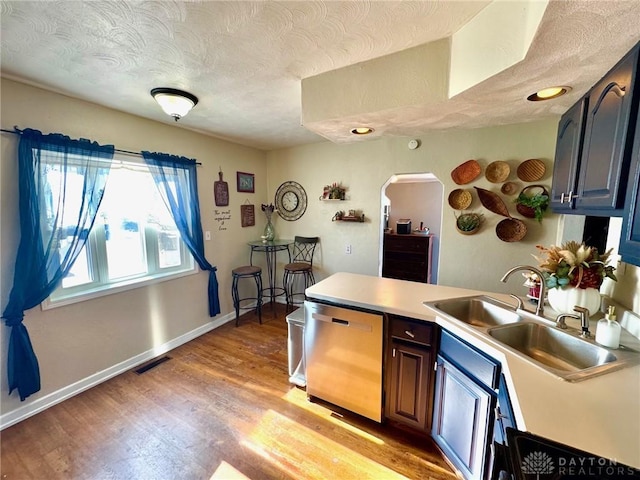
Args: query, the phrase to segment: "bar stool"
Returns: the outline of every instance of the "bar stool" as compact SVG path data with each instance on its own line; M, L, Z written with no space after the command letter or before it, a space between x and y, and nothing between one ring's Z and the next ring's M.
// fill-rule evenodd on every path
M236 318L236 327L238 326L239 320L239 313L241 309L246 309L253 308L253 306L242 306L240 303L251 300L256 300L256 310L258 314L260 325L262 321L261 315L262 311L262 276L261 278L262 268L255 266L241 266L232 270L232 275L233 279L232 284L232 295ZM253 278L256 284L257 292L255 297L248 297L240 298L238 290L238 284L239 280L244 278Z
M315 279L313 273L313 260L314 252L320 237L306 237L296 236L294 239L292 261L284 266L284 271L283 286L285 291L287 307L286 308L287 313L294 305L303 303L305 295L304 290L315 283ZM303 286L301 291L296 291L294 287L296 277L301 277ZM296 301L295 297L302 296L302 301Z

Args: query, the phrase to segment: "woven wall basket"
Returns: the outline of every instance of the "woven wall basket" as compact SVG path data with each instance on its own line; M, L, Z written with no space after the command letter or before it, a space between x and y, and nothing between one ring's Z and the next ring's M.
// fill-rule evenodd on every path
M524 194L528 196L532 196L538 194L547 195L549 198L549 194L545 186L541 185L531 185L522 189L520 194ZM534 208L517 203L516 210L523 216L527 218L535 218L535 212ZM546 207L542 209L543 213L546 209Z
M478 196L483 206L492 212L506 217L510 217L508 210L506 205L500 196L494 192L478 187L473 187L477 190Z
M517 171L517 175L519 179L528 182L532 182L540 180L544 175L546 171L545 165L543 161L539 159L530 159L523 162L518 166Z
M496 234L501 241L508 242L516 242L522 240L526 236L527 230L526 224L521 220L513 218L506 218L498 223L496 227Z
M468 160L454 169L451 173L451 177L456 184L461 185L469 183L479 176L481 172L481 168L479 164L476 160Z
M448 198L448 202L451 207L456 210L465 210L471 205L472 201L472 195L470 191L463 189L455 189L450 193Z
M485 176L488 181L492 183L501 183L507 180L510 174L510 167L508 163L503 161L494 161L488 165L485 171Z

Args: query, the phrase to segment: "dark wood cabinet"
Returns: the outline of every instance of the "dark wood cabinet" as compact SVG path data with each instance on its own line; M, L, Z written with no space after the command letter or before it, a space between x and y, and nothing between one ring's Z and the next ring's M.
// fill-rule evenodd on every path
M638 88L634 88L638 64L638 46L636 46L588 92L586 96L563 116L559 124L551 203L553 211L599 216L621 216L623 212L633 137L633 127L637 105ZM582 118L581 109L585 112ZM580 144L576 143L581 138Z
M407 318L390 315L388 326L388 347L387 372L385 387L385 418L403 424L423 432L429 432L431 428L433 389L433 377L434 351L433 347L435 324L412 320Z
M440 346L437 361L432 427L432 437L448 458L460 471L466 479L484 479L490 469L491 455L490 447L494 427L495 411L500 374L500 364L465 342L445 330L441 330Z
M627 196L623 219L622 231L619 252L623 261L640 267L640 109L637 115L634 145L632 155L632 161L629 176L627 190Z
M385 234L383 244L383 256L382 277L414 281L425 283L431 283L431 267L432 235L396 234Z
M576 192L576 187L582 147L583 132L586 98L584 98L567 111L561 118L558 129L550 204L552 209L557 212L564 212L572 209L574 204L571 200Z

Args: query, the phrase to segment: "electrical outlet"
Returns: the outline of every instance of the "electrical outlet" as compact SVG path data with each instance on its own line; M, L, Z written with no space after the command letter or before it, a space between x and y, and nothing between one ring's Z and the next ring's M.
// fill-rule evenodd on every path
M352 253L352 249L350 244L346 245L345 250L345 254L350 254Z
M205 231L205 240L209 241L210 239L211 241L211 232L209 231Z

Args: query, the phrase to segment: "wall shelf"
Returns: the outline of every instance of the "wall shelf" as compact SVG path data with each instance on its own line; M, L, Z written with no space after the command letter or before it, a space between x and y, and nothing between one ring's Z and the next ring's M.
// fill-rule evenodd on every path
M332 217L332 221L355 222L361 223L365 221L365 215L359 210L349 210L347 215L344 211L339 211Z
M351 217L349 216L345 216L341 218L335 218L334 221L351 222L359 222L361 223L365 221L365 217L363 213L361 216L355 216Z

